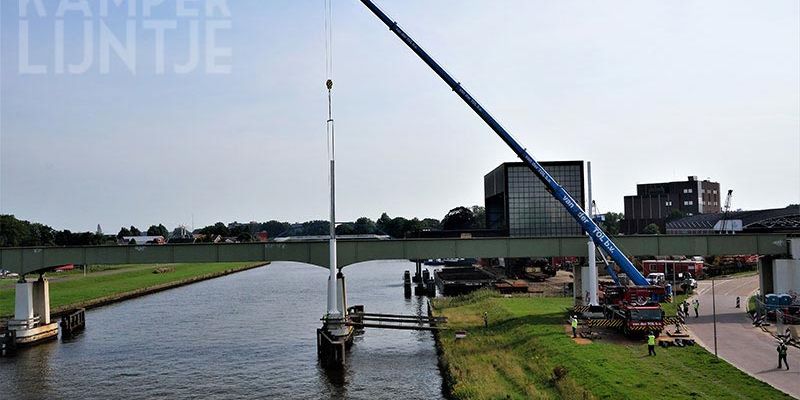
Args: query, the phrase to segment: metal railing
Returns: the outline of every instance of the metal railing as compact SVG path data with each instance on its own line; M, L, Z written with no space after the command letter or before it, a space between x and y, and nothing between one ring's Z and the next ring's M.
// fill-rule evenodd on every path
M21 330L32 329L39 325L40 321L40 316L35 314L33 318L20 320L16 319L12 319L8 321L7 326L8 324L8 330Z

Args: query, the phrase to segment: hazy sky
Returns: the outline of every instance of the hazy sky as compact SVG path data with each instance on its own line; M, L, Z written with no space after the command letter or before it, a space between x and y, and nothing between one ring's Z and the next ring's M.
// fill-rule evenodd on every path
M165 2L145 11L160 0L136 1L132 12L110 0L89 1L88 16L78 0L1 0L0 211L60 228L91 231L100 223L108 233L133 223L143 229L153 223L206 225L217 221L290 220L327 219L327 180L324 1L208 1ZM375 0L451 73L539 160L592 160L595 196L601 211L622 211L623 195L634 194L636 183L681 180L692 174L720 182L723 190L734 189L733 207L747 209L778 207L800 202L800 3L796 1L555 1ZM334 0L334 94L338 159L338 219L377 218L383 210L394 216L442 217L451 207L483 203L483 175L504 161L517 161L510 149L358 0ZM158 32L164 33L163 49L159 49ZM91 58L81 66L86 47Z

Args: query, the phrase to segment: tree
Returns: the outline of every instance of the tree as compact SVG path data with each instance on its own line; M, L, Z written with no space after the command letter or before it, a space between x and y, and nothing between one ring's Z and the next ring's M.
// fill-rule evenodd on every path
M117 239L121 239L126 236L133 236L130 230L124 227L122 227L117 235Z
M46 225L38 223L34 223L29 225L29 240L25 243L22 244L25 246L51 246L55 244L54 229Z
M442 226L440 221L436 219L432 218L424 218L421 222L422 230L440 230Z
M16 219L13 215L0 215L0 246L10 246L14 247L23 246L52 246L54 243L54 231L51 227L37 223L30 223L29 221Z
M646 234L657 235L660 233L660 229L658 225L654 223L652 223L644 227L643 232L644 233Z
M357 219L353 225L353 228L356 234L374 234L377 228L375 223L370 219L366 217L362 217Z
M17 219L12 215L2 215L0 218L0 246L17 247L22 245L22 243L26 241L30 235L30 230L27 221L22 221Z
M206 235L207 238L213 235L217 235L225 237L229 235L229 230L225 224L221 222L218 222L213 225L204 227L200 229L199 233Z
M605 232L610 235L615 235L619 234L621 221L624 217L623 213L607 212L604 217L605 217L601 224Z
M472 211L466 207L460 206L450 210L442 220L442 228L445 230L464 230L473 228L475 221L475 217Z
M346 223L348 224L339 224L336 228L335 230L337 235L352 235L356 233L356 231L353 224L352 224Z
M237 239L238 242L252 242L253 238L251 234L248 232L242 232L238 234Z
M141 231L134 226L131 226L129 230L132 237L133 236L140 236L142 235Z
M73 240L71 231L66 230L56 232L55 237L55 244L58 246L65 246L72 245L74 240Z
M313 221L308 221L301 224L300 235L311 236L322 236L330 234L330 222L325 220L311 220Z
M152 225L148 228L147 232L147 236L161 236L165 238L167 238L169 234L169 232L166 227L162 224L158 224L160 225Z
M381 216L376 222L376 226L378 230L386 234L390 234L387 232L387 228L391 221L391 219L388 215L388 214L384 212Z
M672 211L666 219L666 222L669 222L677 220L683 218L686 214L680 210L677 209Z
M470 208L474 216L474 220L473 227L475 229L486 229L486 216L485 207L476 205L475 205Z
M280 222L275 220L271 220L266 222L259 225L259 230L267 232L268 238L278 237L285 232L292 228L290 223L284 222Z

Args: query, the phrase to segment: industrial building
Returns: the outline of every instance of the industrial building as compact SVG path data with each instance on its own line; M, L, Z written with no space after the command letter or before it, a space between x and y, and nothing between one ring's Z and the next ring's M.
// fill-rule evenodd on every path
M686 181L641 184L637 184L637 195L624 196L624 213L625 217L621 225L621 232L625 234L634 234L641 233L645 227L651 224L655 224L659 226L661 232L665 232L667 219L676 211L688 216L700 214L717 213L721 211L720 198L720 184L707 180L699 181L696 176L689 176Z
M521 161L511 163L504 163L484 176L486 223L487 229L502 231L504 235L515 237L536 236L559 236L582 235L583 231L581 227L559 202L548 192L543 182ZM584 161L554 161L540 163L582 207L585 203L584 192Z
M732 234L739 233L800 233L800 205L791 205L784 208L744 211L734 211L727 214L718 213L695 215L668 222L666 228L666 234L706 234L723 232Z

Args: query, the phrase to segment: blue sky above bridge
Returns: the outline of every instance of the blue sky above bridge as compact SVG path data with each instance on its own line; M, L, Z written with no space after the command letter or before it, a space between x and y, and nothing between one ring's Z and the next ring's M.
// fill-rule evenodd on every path
M0 77L0 211L60 228L116 231L121 225L190 224L193 216L196 226L222 221L326 219L327 210L326 116L323 1L187 1L181 10L175 2L137 1L133 10L111 4L106 17L98 1L88 2L88 15L80 1L2 1ZM621 211L623 195L635 193L635 183L708 177L734 190L734 209L780 207L800 201L800 6L798 2L696 1L683 2L629 1L615 3L520 1L376 1L480 100L540 160L592 160L596 198L602 211ZM430 71L357 0L334 1L334 104L337 127L339 219L377 218L383 210L393 215L441 218L450 207L483 203L483 175L502 162L515 161L512 152ZM114 50L136 38L126 64ZM164 49L158 52L157 27L164 29ZM206 14L205 5L227 5Z

